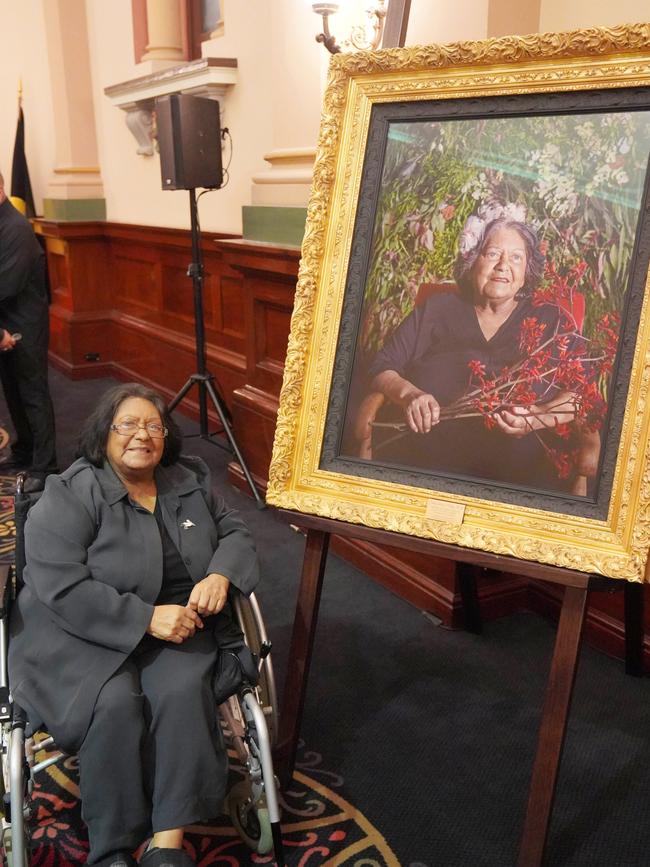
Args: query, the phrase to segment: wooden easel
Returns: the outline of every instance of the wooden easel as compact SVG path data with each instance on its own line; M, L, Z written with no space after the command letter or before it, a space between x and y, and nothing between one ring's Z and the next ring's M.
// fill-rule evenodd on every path
M280 516L308 531L289 655L291 661L284 689L275 759L282 785L287 785L293 772L316 628L330 535L347 536L449 559L456 562L465 605L476 595L471 569L476 566L503 571L564 586L565 591L546 691L517 867L541 867L543 860L576 671L589 590L625 589L626 672L641 675L643 668L643 585L635 585L580 572L458 547L451 545L280 509ZM480 615L475 598L474 627Z
M564 586L565 590L545 697L517 867L540 867L543 861L578 659L589 590L624 589L625 597L626 673L637 676L643 675L643 585L630 584L580 572L505 557L284 510L279 513L291 523L308 530L289 656L291 663L285 684L276 751L276 765L283 787L289 784L293 771L303 711L330 537L332 533L420 552L455 561L467 628L474 632L481 632L481 619L476 588L476 566L507 572ZM382 47L404 46L412 0L390 0Z

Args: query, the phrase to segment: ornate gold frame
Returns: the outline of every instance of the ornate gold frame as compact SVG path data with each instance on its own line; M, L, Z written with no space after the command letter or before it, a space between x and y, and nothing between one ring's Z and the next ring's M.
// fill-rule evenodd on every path
M294 309L267 494L270 505L541 562L633 581L650 580L646 568L650 538L650 403L647 398L650 373L650 317L648 313L649 279L646 286L607 520L590 519L449 494L441 498L464 513L461 521L432 520L426 514L432 491L318 469L321 448L371 108L373 103L650 86L650 23L571 32L334 56L331 62Z

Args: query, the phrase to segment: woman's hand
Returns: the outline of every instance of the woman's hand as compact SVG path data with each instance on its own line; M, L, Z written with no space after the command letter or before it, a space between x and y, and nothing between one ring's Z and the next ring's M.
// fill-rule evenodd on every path
M405 413L407 421L411 429L417 433L427 433L440 421L440 407L433 395L423 392L419 392L413 396L405 406Z
M577 399L575 394L568 392L560 392L549 402L524 406L513 406L494 415L495 420L500 430L507 435L520 438L534 431L550 429L551 430L559 425L569 424L575 420Z
M217 573L212 573L195 585L190 595L188 603L189 608L206 615L219 613L226 603L230 583L228 578Z
M500 430L507 435L517 438L520 438L528 434L535 429L534 418L531 414L538 412L535 406L526 407L520 406L516 406L495 414L494 418Z
M9 351L14 348L16 344L16 340L8 330L4 329L2 333L2 338L0 341L0 351L4 352Z
M155 606L153 615L150 623L147 632L157 638L179 644L194 635L197 628L203 628L203 622L196 612L188 607L172 604Z
M394 403L404 408L406 419L412 431L416 433L427 433L440 421L440 406L434 397L418 388L414 384L400 376L396 371L386 370L376 376L371 386L380 391Z

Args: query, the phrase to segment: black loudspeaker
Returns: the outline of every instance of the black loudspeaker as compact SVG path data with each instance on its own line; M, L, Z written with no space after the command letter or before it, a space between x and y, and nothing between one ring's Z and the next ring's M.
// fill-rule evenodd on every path
M155 103L163 190L206 188L220 188L223 182L219 102L211 99L182 94L172 94L156 98Z

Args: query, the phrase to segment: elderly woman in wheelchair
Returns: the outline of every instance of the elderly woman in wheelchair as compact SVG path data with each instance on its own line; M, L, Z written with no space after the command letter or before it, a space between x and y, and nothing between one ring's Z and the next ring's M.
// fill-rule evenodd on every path
M43 496L30 511L25 533L26 553L25 584L12 611L9 668L13 696L31 716L42 720L61 748L79 754L82 813L90 834L89 864L133 865L132 852L153 832L141 863L149 867L192 864L182 845L185 826L218 816L226 789L227 759L217 719L213 688L219 645L232 647L243 641L230 607L230 587L249 595L258 581L257 559L250 534L240 519L212 494L208 469L199 458L180 457L181 436L159 395L143 386L128 383L108 390L82 429L79 458L66 472L49 478Z

